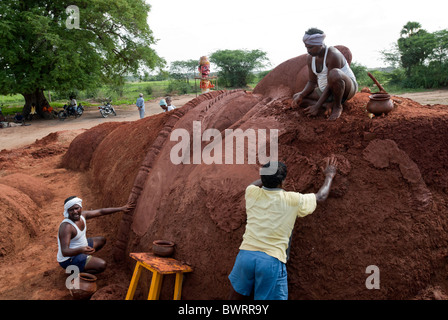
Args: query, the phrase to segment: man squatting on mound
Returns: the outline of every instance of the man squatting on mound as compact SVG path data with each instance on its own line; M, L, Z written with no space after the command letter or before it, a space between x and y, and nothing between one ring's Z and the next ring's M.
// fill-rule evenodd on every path
M358 85L354 74L342 53L336 48L331 46L327 47L324 42L326 35L320 29L311 28L304 34L303 41L308 52L307 61L309 75L309 79L304 89L293 96L292 107L298 106L306 107L305 113L311 116L316 116L319 110L322 106L326 109L325 114L330 116L328 120L335 120L340 117L343 109L342 104L353 97L358 90Z
M66 199L64 203L64 210L63 214L65 218L60 224L58 234L58 247L57 260L62 268L66 269L69 265L75 265L79 268L79 272L85 272L94 274L105 271L107 264L104 260L92 256L93 253L101 249L106 244L106 239L101 236L90 238L86 238L87 225L86 220L122 211L127 212L134 207L128 204L124 206L116 208L105 208L88 211L82 211L82 199L73 196Z
M332 156L326 160L325 177L323 184L317 193L302 194L298 192L290 192L283 190L282 186L287 174L287 166L281 162L273 163L277 165L276 174L267 174L265 170L271 166L270 162L262 167L260 173L261 179L254 182L246 188L245 194L247 222L243 240L233 268L228 278L231 283L231 291L228 299L241 300L252 298L256 300L288 300L288 289L286 265L291 239L292 231L297 217L304 217L314 212L318 204L326 200L330 192L331 185L337 170L336 157Z

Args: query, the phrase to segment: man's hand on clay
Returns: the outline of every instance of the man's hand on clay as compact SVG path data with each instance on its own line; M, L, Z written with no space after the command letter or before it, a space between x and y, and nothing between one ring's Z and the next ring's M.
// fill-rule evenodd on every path
M315 105L313 105L308 107L304 109L305 113L306 114L309 116L316 116L318 114L319 106Z
M333 179L337 172L337 160L335 156L333 155L330 156L330 157L326 159L326 167L324 170L324 174L327 176L331 176Z
M128 212L132 210L135 209L136 205L137 204L129 203L122 207L124 209L121 211Z
M302 97L301 92L294 94L293 98L292 107L296 107L297 106L302 102L303 98L303 95Z

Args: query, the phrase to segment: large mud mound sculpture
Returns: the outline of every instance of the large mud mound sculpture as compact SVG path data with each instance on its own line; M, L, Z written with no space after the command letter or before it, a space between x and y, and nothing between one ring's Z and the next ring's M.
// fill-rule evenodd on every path
M89 169L92 156L98 146L107 135L119 126L123 125L123 123L117 122L109 122L95 126L86 133L75 136L72 146L64 155L60 163L67 169L84 171Z
M330 198L310 216L298 220L295 226L288 269L290 299L410 299L432 286L447 291L446 272L448 214L448 106L423 106L408 99L393 97L396 108L385 117L369 118L365 111L369 94L359 93L345 105L343 114L336 122L330 122L321 117L309 120L300 109L290 109L291 93L284 90L275 91L275 75L280 72L275 68L264 82L251 93L240 90L209 93L201 96L173 112L160 116L163 120L159 132L150 138L136 141L129 133L130 126L119 126L113 132L116 144L102 149L106 136L93 153L88 179L101 179L100 162L146 142L146 147L138 157L122 158L107 174L133 182L120 192L113 193L113 200L136 202L135 210L122 218L118 225L114 226L115 258L119 260L127 259L131 271L134 263L127 257L129 252L150 251L153 239L168 239L177 243L175 258L190 263L195 270L185 278L182 295L186 299L226 299L229 288L228 275L233 265L245 228L244 191L247 185L258 178L258 164L248 164L248 149L245 164L207 164L202 161L194 163L194 128L220 130L223 138L240 130L278 129L279 159L288 164L288 174L285 189L303 192L316 192L324 179L321 169L325 157L335 154L340 164ZM172 150L179 144L179 138L173 139L173 132L187 133L190 138L189 164L172 164ZM377 266L380 272L380 290L366 288L368 266ZM139 131L158 121L151 117L132 123L132 130ZM288 60L281 68L303 68L303 57ZM170 298L172 293L167 285L162 288L161 298ZM110 191L98 193L104 203L111 199ZM200 151L218 142L200 142ZM301 82L291 74L284 87L291 81ZM295 64L302 60L302 67Z

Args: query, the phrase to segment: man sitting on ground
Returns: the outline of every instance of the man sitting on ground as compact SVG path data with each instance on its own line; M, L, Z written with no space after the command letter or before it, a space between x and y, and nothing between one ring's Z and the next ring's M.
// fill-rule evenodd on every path
M66 269L70 265L76 265L80 272L85 272L94 274L103 272L106 268L107 264L104 260L97 257L93 257L92 254L101 249L106 244L106 239L102 236L90 238L85 237L87 229L86 220L122 211L130 211L134 206L127 205L115 208L107 208L85 211L82 210L82 200L74 195L66 199L64 203L64 215L65 219L61 222L58 233L58 247L57 260L62 268Z

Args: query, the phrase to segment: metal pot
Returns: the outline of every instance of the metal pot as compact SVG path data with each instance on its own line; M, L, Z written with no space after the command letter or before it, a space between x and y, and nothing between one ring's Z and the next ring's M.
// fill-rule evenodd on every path
M384 114L386 114L393 110L394 106L393 102L390 98L389 94L382 93L379 93L369 96L370 100L368 103L366 108L368 112L375 114L377 116Z

